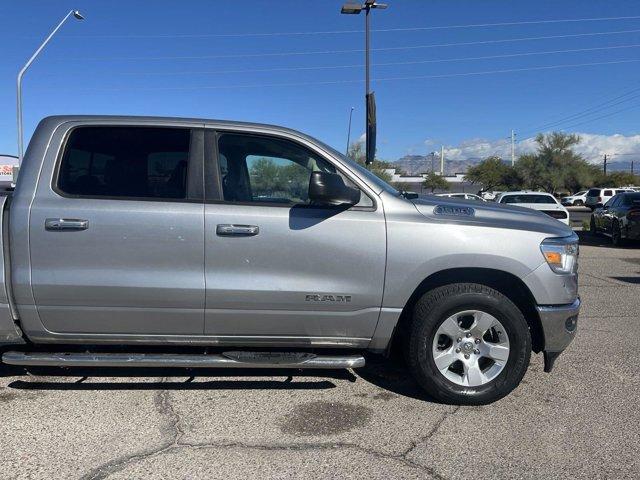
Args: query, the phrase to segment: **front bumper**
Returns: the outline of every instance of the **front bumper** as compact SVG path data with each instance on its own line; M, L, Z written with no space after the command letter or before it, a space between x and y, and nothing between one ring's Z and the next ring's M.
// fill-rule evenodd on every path
M571 342L575 336L577 329L578 316L581 304L579 296L572 304L564 305L540 306L536 306L539 315L544 335L544 348L545 370L547 372L551 371L553 364L558 356Z

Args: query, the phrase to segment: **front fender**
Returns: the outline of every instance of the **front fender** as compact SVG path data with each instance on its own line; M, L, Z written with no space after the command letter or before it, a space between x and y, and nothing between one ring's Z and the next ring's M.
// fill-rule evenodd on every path
M383 306L387 308L403 308L415 290L423 280L438 272L451 269L480 268L502 271L523 279L545 262L538 245L550 235L540 232L455 223L434 222L416 213L415 216L407 214L395 219L392 215L387 215L387 265Z

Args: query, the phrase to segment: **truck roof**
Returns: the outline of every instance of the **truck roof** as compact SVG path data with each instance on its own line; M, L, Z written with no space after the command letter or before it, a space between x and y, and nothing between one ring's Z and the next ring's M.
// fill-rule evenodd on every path
M226 120L199 118L181 117L146 116L124 115L54 115L43 118L42 122L62 124L69 122L98 122L102 121L123 123L130 122L147 122L157 124L188 123L193 124L201 124L205 123L212 126L227 127L249 128L270 130L297 135L318 141L310 136L299 131L286 127L271 124Z

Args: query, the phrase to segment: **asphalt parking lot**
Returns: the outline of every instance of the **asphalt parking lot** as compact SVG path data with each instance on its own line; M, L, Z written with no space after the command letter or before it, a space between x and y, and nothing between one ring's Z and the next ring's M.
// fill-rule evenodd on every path
M606 238L592 238L583 233L580 266L583 307L577 339L558 361L552 375L543 373L541 356L535 356L520 388L501 401L485 407L456 407L432 403L421 394L400 364L374 361L359 371L318 372L288 376L275 372L240 372L192 378L185 376L133 376L89 376L52 370L45 375L17 375L5 368L0 379L0 478L16 478L336 478L639 478L640 438L636 429L640 418L640 365L638 361L640 274L640 247L611 249Z

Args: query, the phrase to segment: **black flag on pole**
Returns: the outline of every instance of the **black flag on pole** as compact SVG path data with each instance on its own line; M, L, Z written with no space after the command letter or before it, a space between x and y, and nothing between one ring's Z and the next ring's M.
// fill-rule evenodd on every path
M375 95L373 92L366 95L366 116L367 120L366 131L366 164L369 165L374 161L376 149L376 110Z

